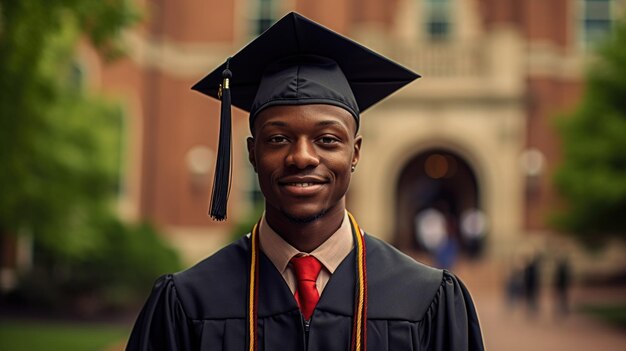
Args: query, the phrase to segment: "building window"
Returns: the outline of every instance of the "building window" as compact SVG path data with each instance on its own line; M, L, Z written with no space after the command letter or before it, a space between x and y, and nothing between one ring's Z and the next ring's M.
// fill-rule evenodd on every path
M255 37L262 33L278 20L280 0L251 0L251 14L252 18L251 29L251 35Z
M450 38L452 30L452 0L425 0L424 3L425 25L425 31L429 40L439 41L440 40L446 40Z
M608 32L611 30L613 14L614 0L581 0L580 12L581 16L580 21L581 43L583 47L588 48L593 47L603 40Z

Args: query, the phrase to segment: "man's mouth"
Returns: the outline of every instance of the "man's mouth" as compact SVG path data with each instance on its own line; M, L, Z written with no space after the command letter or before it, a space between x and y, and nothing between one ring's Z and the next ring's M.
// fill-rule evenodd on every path
M311 177L305 177L308 179L301 178L303 179L289 179L289 178L279 181L279 185L289 194L295 196L310 196L315 194L322 190L324 186L327 182L322 179L319 179Z
M307 175L309 176L286 176L277 180L280 185L299 186L304 187L322 184L327 183L327 179L323 177L317 176Z
M303 187L309 187L320 183L305 182L307 183L287 183L284 185L288 186Z

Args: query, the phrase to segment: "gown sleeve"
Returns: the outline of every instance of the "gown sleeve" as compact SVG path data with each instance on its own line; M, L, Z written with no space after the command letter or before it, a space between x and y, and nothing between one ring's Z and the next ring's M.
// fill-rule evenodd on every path
M475 307L468 291L461 281L449 272L444 271L442 282L434 299L430 305L422 325L422 330L420 334L420 350L439 351L484 351L484 346L479 323Z
M165 275L157 280L149 297L138 317L131 333L126 349L128 351L153 351L164 350L173 351L192 350L191 320L187 317L178 297L172 275Z

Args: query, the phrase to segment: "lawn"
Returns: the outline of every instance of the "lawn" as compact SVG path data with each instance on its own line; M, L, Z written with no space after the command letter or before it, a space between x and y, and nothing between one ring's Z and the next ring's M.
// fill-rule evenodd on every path
M117 343L122 343L128 337L129 327L119 326L60 322L55 322L0 320L0 350L23 351L55 350L72 351L99 351Z
M580 307L580 311L586 313L613 325L621 328L626 329L626 303L612 303L614 304L590 305L585 305Z

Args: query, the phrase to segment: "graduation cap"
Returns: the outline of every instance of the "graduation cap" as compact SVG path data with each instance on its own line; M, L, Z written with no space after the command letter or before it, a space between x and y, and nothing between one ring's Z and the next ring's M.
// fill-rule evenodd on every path
M342 107L352 114L359 127L360 113L415 79L420 78L417 74L355 42L296 13L292 12L285 16L221 65L193 86L195 90L222 101L217 161L212 194L210 216L220 221L226 218L226 207L229 189L231 160L231 104L250 113L250 124L251 128L258 113L269 106L282 105L329 104Z

